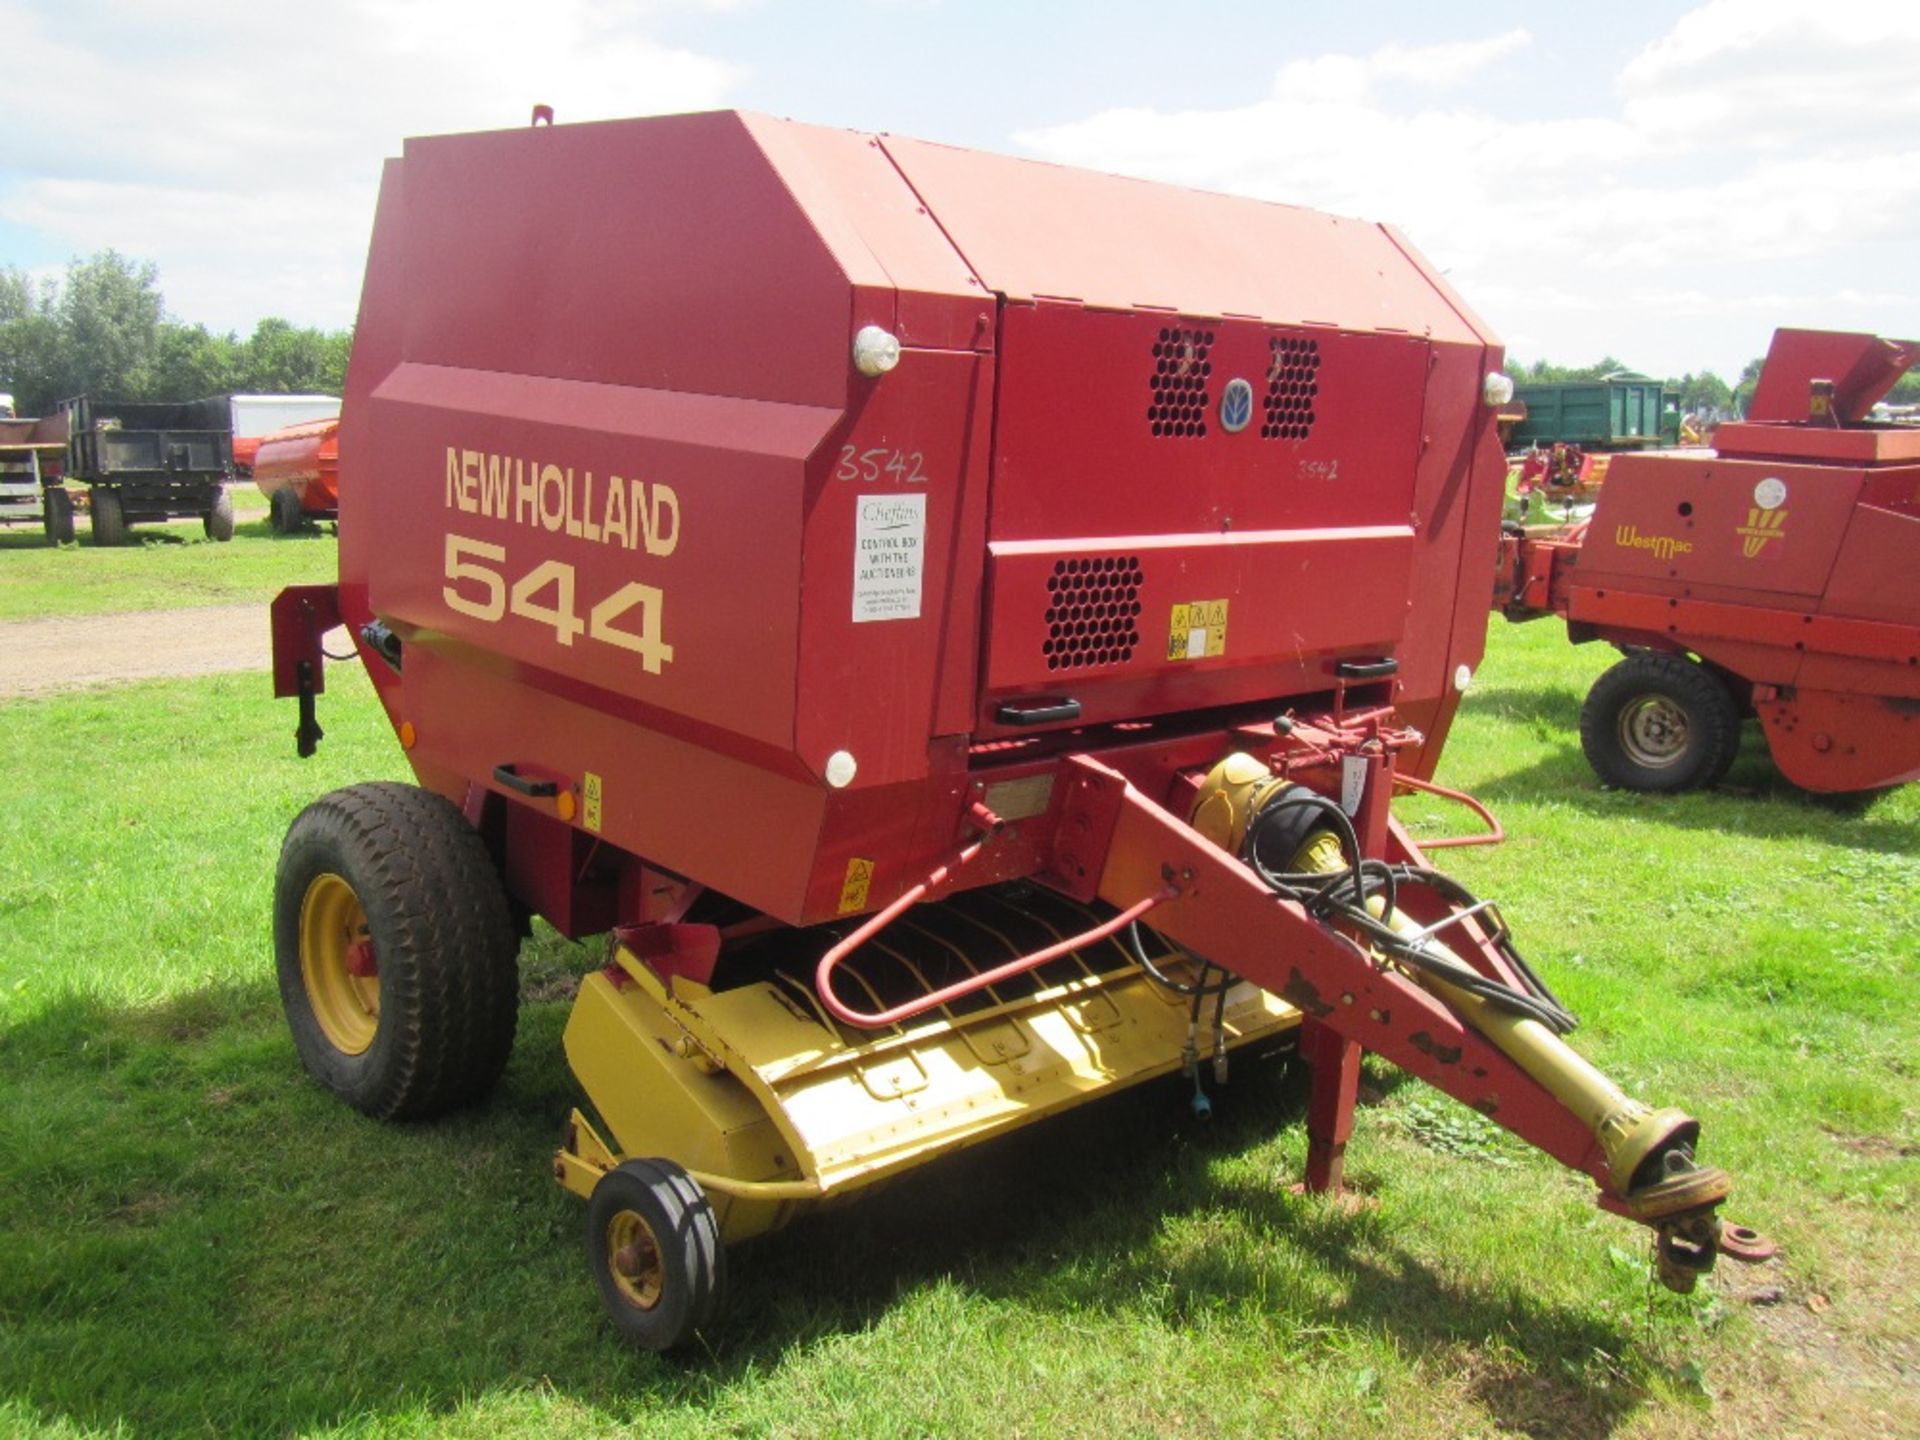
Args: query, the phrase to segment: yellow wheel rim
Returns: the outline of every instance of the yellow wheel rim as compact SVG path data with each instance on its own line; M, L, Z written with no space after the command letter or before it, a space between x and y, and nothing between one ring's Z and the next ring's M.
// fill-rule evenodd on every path
M626 1302L642 1310L651 1310L659 1303L664 1288L665 1278L658 1242L648 1222L636 1211L621 1208L608 1219L605 1238L610 1273L615 1287Z
M328 872L316 876L307 887L300 913L300 961L302 977L312 1012L328 1042L344 1054L357 1055L367 1050L377 1033L380 1003L380 985L365 912L352 886L341 876Z

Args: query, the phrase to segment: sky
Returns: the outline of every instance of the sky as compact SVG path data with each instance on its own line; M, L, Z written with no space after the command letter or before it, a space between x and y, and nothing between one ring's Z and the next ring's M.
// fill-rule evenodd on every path
M243 335L265 314L332 329L353 322L380 164L409 135L524 125L535 102L553 105L560 123L726 106L944 141L1391 221L1406 232L1520 358L1583 364L1607 355L1659 376L1711 368L1731 380L1780 324L1920 336L1920 0L1720 0L1635 4L1289 0L400 0L0 0L0 41L10 77L0 135L0 264L56 276L69 258L109 247L156 263L171 313Z

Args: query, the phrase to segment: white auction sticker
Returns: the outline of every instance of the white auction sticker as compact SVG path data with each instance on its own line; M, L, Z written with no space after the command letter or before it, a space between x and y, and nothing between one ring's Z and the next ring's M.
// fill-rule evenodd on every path
M861 622L913 619L920 617L924 563L926 495L876 494L857 498L852 621Z
M1777 477L1766 477L1756 484L1753 494L1754 502L1760 509L1769 511L1779 508L1787 499L1787 488L1783 480Z
M1341 778L1341 807L1350 816L1357 815L1364 797L1367 774L1367 762L1363 757L1350 755L1343 758Z

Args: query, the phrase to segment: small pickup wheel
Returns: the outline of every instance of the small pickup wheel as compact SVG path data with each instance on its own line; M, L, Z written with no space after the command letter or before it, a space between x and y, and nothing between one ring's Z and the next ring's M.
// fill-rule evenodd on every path
M208 510L202 517L204 534L210 539L217 542L231 541L234 533L234 510L232 497L225 485L216 488Z
M588 1260L611 1322L622 1338L641 1348L661 1353L683 1345L718 1315L725 1287L725 1257L716 1216L698 1184L677 1164L661 1159L626 1161L600 1178L586 1207Z
M446 799L411 785L377 782L348 787L315 801L294 821L283 844L275 888L275 951L281 995L301 1062L316 1079L356 1108L381 1119L427 1119L479 1099L493 1087L510 1055L517 1016L517 937L501 881L482 839Z
M1715 675L1696 663L1674 655L1645 653L1630 655L1604 673L1593 686L1582 709L1580 723L1581 745L1594 772L1607 784L1641 792L1674 793L1708 785L1724 774L1740 744L1740 713L1731 693Z
M73 543L75 536L73 497L65 488L56 486L45 490L43 496L43 522L46 535L50 542L57 545Z
M119 546L127 542L128 531L123 504L118 493L111 489L95 486L90 493L90 531L93 544L105 547Z

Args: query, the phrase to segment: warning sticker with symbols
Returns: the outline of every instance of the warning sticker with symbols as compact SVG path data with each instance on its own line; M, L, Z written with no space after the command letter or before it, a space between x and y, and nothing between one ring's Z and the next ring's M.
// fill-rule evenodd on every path
M1228 600L1221 599L1173 605L1171 613L1167 657L1171 660L1192 660L1223 655L1225 646Z
M855 856L848 861L838 908L840 914L852 914L866 908L874 870L874 860Z

